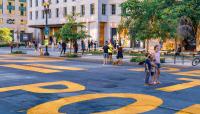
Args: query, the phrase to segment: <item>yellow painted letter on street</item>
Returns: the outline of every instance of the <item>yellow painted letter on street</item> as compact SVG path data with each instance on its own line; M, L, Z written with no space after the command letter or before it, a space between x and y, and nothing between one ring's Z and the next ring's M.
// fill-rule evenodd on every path
M85 87L79 84L67 81L58 81L56 82L49 82L39 83L26 85L16 86L8 87L0 88L0 92L4 92L16 90L22 90L35 93L58 93L69 92L73 92L85 90ZM64 89L51 89L41 88L47 86L52 86L55 85L63 85L67 87Z
M171 86L160 88L156 89L159 90L167 92L173 92L182 90L194 87L199 86L200 86L200 80L199 79L195 79L183 78L177 78L180 80L189 81L191 82L186 82L184 83Z
M141 94L137 94L121 93L114 93L112 94L88 94L76 96L68 97L59 99L59 100L52 101L42 104L39 105L32 108L27 111L27 114L64 114L59 112L59 109L64 106L67 105L84 101L93 100L101 98L113 97L120 98L127 98L134 99L137 101L124 107L122 107L118 109L104 112L94 113L92 114L135 114L147 112L155 109L163 103L163 101L159 98L153 96Z
M176 113L177 114L199 114L200 112L200 104L195 104L182 110Z

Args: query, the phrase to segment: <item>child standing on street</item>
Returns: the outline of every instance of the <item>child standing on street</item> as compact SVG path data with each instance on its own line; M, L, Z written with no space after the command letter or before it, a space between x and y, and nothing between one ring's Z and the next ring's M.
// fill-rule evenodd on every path
M146 55L145 66L145 72L146 74L145 79L145 83L146 85L150 85L150 79L152 67L151 62L150 58L151 60L151 56L148 52Z

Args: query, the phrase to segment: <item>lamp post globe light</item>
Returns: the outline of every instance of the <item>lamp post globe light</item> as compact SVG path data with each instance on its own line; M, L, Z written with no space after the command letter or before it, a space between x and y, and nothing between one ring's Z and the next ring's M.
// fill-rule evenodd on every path
M49 42L48 44L49 32L50 30L48 26L48 16L50 8L49 10L49 4L50 4L48 0L45 0L43 4L44 8L45 16L46 16L45 27L44 31L45 37L44 41L45 49L46 50L44 54L44 56L49 56L48 47Z

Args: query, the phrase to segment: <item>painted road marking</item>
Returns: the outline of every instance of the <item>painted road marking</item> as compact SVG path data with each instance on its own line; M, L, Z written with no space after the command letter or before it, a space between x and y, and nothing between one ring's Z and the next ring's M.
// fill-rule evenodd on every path
M68 81L59 81L55 82L47 82L41 83L31 84L25 85L15 86L0 88L0 92L6 92L16 90L22 90L35 93L58 93L71 92L75 92L85 90L85 86L81 85L80 84ZM68 88L62 89L51 89L41 88L47 86L51 86L53 85L63 85L67 87Z
M163 72L177 72L181 70L178 68L166 67L162 67L161 70ZM134 68L132 69L127 69L130 71L143 72L144 72L145 69L143 68Z
M43 68L34 67L25 65L21 65L11 64L8 64L4 65L0 65L0 66L4 67L13 68L17 69L24 70L32 71L42 73L51 73L62 72L60 70L56 70Z
M64 61L62 60L55 60L57 59L53 60L36 60L38 59L33 60L29 59L31 60L27 59L29 60L0 60L0 62L4 62L8 63L15 62L22 62L20 63L27 62L53 62Z
M195 79L183 78L178 78L178 80L191 81L189 82L184 83L171 86L160 88L159 88L155 90L159 90L167 92L173 92L182 90L194 87L199 86L200 86L200 80L199 79Z
M200 70L193 70L191 71L184 72L172 73L176 75L187 76L195 76L200 77Z
M163 103L162 99L153 96L141 94L137 94L119 93L114 93L112 94L88 94L76 96L69 97L63 98L53 101L48 102L43 104L41 104L32 108L27 111L27 114L61 114L63 113L59 113L59 109L64 106L67 105L83 101L92 100L102 98L110 97L125 98L135 99L137 101L133 103L119 109L108 111L107 112L93 113L94 114L135 114L147 112L155 109Z
M45 64L26 64L31 66L38 67L49 68L54 69L65 70L78 71L83 70L87 70L85 69L76 67L72 67L60 66L51 65Z
M200 112L200 104L195 104L182 110L176 113L177 114L199 114Z

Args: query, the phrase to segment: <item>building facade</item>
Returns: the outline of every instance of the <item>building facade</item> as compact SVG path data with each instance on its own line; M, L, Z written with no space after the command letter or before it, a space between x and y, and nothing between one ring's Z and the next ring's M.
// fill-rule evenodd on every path
M7 28L11 29L12 34L13 36L13 40L16 42L20 40L20 35L26 32L27 30L27 1L25 0L0 0L0 27L3 28Z
M50 36L53 36L57 30L61 27L66 23L66 16L69 15L79 14L81 16L77 18L78 23L79 22L83 22L85 24L87 32L91 36L90 40L96 41L100 44L98 45L103 45L105 41L111 40L117 40L117 27L120 22L121 18L121 10L120 4L127 0L49 0L50 2L50 11L48 17L48 22L50 29ZM43 36L44 27L45 23L45 17L44 8L42 5L44 1L45 0L28 0L28 26L32 28L33 29L29 29L33 32L35 38L40 40ZM127 37L123 37L122 41L126 46L130 45ZM121 35L124 36L126 35Z

